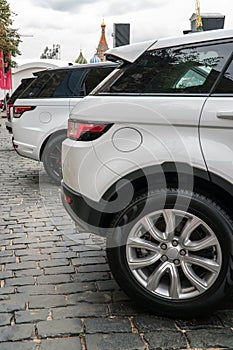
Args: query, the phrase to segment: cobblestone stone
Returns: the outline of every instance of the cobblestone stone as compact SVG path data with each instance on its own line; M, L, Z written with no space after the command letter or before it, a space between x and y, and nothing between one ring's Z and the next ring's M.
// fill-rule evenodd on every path
M0 326L9 325L10 325L11 320L12 318L12 314L8 313L5 313L1 314L0 312Z
M69 265L69 261L70 260L61 258L55 259L54 257L54 259L47 261L49 260L41 261L39 264L40 267L43 268L55 267L60 266L64 266Z
M109 292L95 292L87 291L87 292L70 295L67 300L67 303L73 304L77 304L80 302L84 301L92 303L98 303L102 304L103 303L107 303L111 302L111 293Z
M216 349L223 348L232 349L233 343L233 331L230 329L218 329L210 330L210 329L207 331L203 329L198 329L200 330L193 330L189 332L187 332L187 336L190 342L190 346L194 348L194 347L207 349L210 348L218 348Z
M59 267L54 267L44 268L44 273L45 275L68 274L74 273L75 271L73 266L57 266Z
M63 350L67 349L68 350L82 350L81 341L79 337L73 337L71 338L62 338L50 340L42 340L39 350Z
M117 318L89 318L85 319L85 323L86 331L87 334L100 333L119 333L123 332L127 333L131 333L132 329L131 328L131 324L128 318L124 318L121 317Z
M60 275L55 275L39 276L37 279L37 283L40 284L53 284L66 283L71 281L71 276L68 274L58 274Z
M156 330L158 331L167 330L167 329L171 330L175 330L176 328L174 321L167 318L160 317L151 315L143 315L139 316L140 315L133 317L133 322L136 328L143 332L151 332Z
M73 283L68 283L56 286L56 293L59 294L68 294L70 295L75 294L80 292L89 291L96 291L96 286L93 282L87 283L77 283L71 282Z
M16 296L15 294L11 294L11 295L8 296L8 295L5 296L5 300L0 300L0 313L8 312L12 312L25 309L26 298L23 296ZM2 299L2 296L1 297Z
M35 283L35 281L33 277L19 277L17 278L10 278L6 280L6 286L17 286L34 285Z
M56 308L53 309L53 315L54 319L70 318L75 317L90 317L107 316L109 313L107 305L99 304L91 304L83 302L75 306L71 306Z
M65 336L78 335L83 332L83 328L81 320L77 318L73 318L71 319L67 319L65 323L63 320L44 321L40 322L37 325L39 339L40 338L54 337Z
M35 261L31 261L29 262L13 263L7 264L6 269L7 270L12 270L10 271L19 270L31 269L36 267L36 265Z
M55 286L53 285L35 285L33 286L29 286L17 287L17 292L20 293L27 295L43 295L54 294L55 292Z
M32 339L34 336L34 329L33 325L15 325L13 326L5 326L0 328L0 343L6 341L12 341L21 340Z
M80 281L84 282L91 281L96 281L107 280L111 277L109 277L109 273L105 272L91 272L89 273L79 273L73 276L74 280L75 281L79 282Z
M15 342L6 342L1 344L0 347L1 350L37 350L38 348L38 344L34 342L30 341L24 341L18 342L19 341Z
M149 345L150 349L157 350L165 350L169 349L170 350L183 349L187 349L187 343L185 335L183 333L175 331L169 331L163 332L154 330L153 332L145 333L144 336Z
M48 307L54 307L66 305L66 299L64 295L54 295L51 299L51 295L44 295L40 296L34 295L29 297L29 305L30 309L34 309Z
M138 334L128 334L122 333L124 334L94 334L88 335L86 336L86 340L87 348L88 348L92 350L136 350L134 349L141 350L145 350L145 345L142 340Z
M14 273L15 277L30 276L37 277L43 274L43 271L38 269L28 269L24 270L18 270L14 271Z
M49 309L43 308L44 309L36 310L31 310L19 311L15 312L15 320L16 324L34 323L41 321L46 321L49 316Z

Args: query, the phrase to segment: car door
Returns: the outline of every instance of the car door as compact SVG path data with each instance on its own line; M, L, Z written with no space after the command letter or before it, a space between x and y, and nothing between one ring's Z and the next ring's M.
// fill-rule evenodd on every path
M200 125L200 136L203 153L208 169L214 181L217 181L216 175L222 179L229 181L232 185L233 181L233 61L231 61L220 81L211 95L207 100L203 109ZM233 43L231 43L232 47L233 52Z

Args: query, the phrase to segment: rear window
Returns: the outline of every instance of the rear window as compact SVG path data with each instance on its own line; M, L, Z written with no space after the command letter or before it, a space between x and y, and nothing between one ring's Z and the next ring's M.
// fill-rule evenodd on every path
M82 84L87 73L87 69L80 69L73 70L73 69L68 70L66 69L62 70L50 71L46 71L39 75L27 89L23 93L20 98L30 99L31 98L53 98L78 97L84 95Z

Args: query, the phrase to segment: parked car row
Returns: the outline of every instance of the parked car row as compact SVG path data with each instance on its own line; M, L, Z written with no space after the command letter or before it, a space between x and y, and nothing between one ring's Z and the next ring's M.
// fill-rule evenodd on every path
M111 49L106 54L107 59L117 62L50 70L39 74L15 101L11 117L15 149L19 154L37 160L42 160L47 173L57 182L62 178L62 200L67 211L76 223L80 232L91 232L107 237L107 256L112 273L123 290L139 304L158 314L174 317L192 317L212 311L233 289L233 127L233 30L220 30L149 41Z

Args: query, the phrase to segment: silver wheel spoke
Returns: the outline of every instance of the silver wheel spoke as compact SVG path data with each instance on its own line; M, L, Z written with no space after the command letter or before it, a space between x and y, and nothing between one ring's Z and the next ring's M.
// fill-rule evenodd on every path
M135 269L141 269L145 267L149 266L153 264L160 259L161 254L154 254L146 257L140 258L131 258L129 262L129 267L134 270Z
M155 243L148 241L138 237L133 237L135 238L130 238L127 243L128 246L131 247L144 249L149 250L154 252L159 253L160 251L158 247Z
M172 240L174 238L175 226L175 215L173 211L173 210L168 209L164 209L163 212L164 219L166 224L166 237L168 240Z
M141 223L151 235L154 239L160 242L162 242L166 241L166 234L157 229L153 224L148 216L145 216L141 221Z
M162 264L156 271L151 274L148 280L147 287L150 291L154 291L159 287L160 281L164 274L165 274L169 273L170 277L170 284L168 287L169 296L172 298L177 299L179 298L181 288L180 285L180 280L177 267L167 262L167 263Z
M207 283L196 275L190 266L183 262L182 262L181 266L184 273L187 278L194 287L200 292L203 292L208 289L206 288L208 287Z
M166 262L166 263L161 264L149 277L147 283L147 287L150 291L154 291L158 288L160 281L162 277L166 272L169 267L170 264Z
M213 260L198 256L185 256L184 258L184 262L190 264L192 264L200 266L207 270L215 273L219 272L220 266L215 260Z
M185 226L182 231L180 238L180 242L184 247L189 241L189 239L192 233L202 222L199 218L195 217L192 217L194 218L188 220Z
M170 265L170 288L169 293L170 291L170 296L174 299L178 299L180 294L181 289L180 280L180 279L177 267L173 265Z
M192 251L198 251L202 250L206 248L208 248L217 244L218 244L216 237L212 236L208 237L207 237L201 240L195 241L187 241L187 242L184 247L189 250Z

